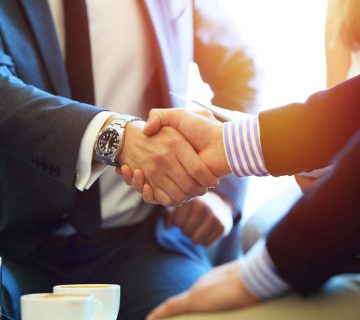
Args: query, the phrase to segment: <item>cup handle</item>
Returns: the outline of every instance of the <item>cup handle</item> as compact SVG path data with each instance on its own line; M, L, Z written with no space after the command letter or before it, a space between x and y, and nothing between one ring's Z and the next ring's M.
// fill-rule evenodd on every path
M102 317L103 305L101 301L95 298L94 299L94 313L93 320L102 320Z

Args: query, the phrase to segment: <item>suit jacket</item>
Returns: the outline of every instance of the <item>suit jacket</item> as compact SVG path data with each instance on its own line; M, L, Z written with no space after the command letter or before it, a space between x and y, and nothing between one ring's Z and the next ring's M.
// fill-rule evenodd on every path
M74 186L78 150L83 133L89 122L102 108L71 100L71 92L50 11L46 0L13 0L0 2L0 251L16 256L25 256L40 244L61 224L68 220L76 192ZM176 105L177 101L172 101L168 94L169 90L185 92L188 64L193 61L198 62L203 77L211 86L214 92L214 101L220 105L228 104L243 110L249 108L255 91L249 84L253 79L254 69L252 61L243 49L233 25L223 19L215 3L169 0L145 0L141 2L144 18L148 24L149 35L153 40L156 57L157 72L151 92L156 92L156 96L150 97L150 105L165 106ZM242 201L241 188L235 187L235 181L230 178L224 180L218 191L226 195L239 211Z
M330 89L313 95L303 104L295 104L266 112L260 115L261 138L265 162L270 172L275 175L288 174L317 168L327 165L332 158L334 166L330 172L324 176L318 184L304 195L270 233L267 240L267 248L282 277L301 293L306 294L311 293L332 276L346 272L360 271L360 128L360 75Z

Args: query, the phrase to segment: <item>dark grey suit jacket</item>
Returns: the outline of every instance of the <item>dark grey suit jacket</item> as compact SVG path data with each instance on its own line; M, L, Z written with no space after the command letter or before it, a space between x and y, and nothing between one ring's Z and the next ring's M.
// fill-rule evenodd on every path
M271 231L267 240L267 248L281 275L299 292L305 294L311 293L331 277L340 273L360 271L360 108L360 75L335 87L313 95L303 104L294 104L265 112L260 114L261 139L265 162L269 171L274 175L292 174L325 166L332 161L334 165L330 172L323 177L319 183L302 197L282 220Z
M45 240L59 225L67 220L76 192L74 184L78 151L82 135L90 120L104 108L71 100L71 94L65 68L48 5L46 0L13 0L0 2L0 251L15 256L24 256ZM192 61L198 62L203 79L209 83L214 92L214 102L220 105L227 105L244 110L250 107L255 91L251 85L254 75L254 67L252 61L242 47L239 37L232 24L225 20L213 1L193 1L143 0L141 4L156 56L157 74L150 92L156 92L155 96L149 97L149 105L164 106L176 105L178 101L171 101L167 91L185 92L188 64ZM233 202L235 207L240 210L243 197L242 188L231 178L226 178L218 191L223 193Z

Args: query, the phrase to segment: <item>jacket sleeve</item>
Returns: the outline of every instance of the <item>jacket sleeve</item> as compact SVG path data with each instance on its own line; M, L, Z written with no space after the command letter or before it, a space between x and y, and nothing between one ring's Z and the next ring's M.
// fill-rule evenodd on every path
M325 167L333 157L347 142L360 126L360 110L359 106L360 96L360 75L324 91L312 95L305 103L296 103L283 107L262 112L259 114L260 136L265 163L269 172L275 176L297 173Z
M289 212L273 229L270 233L267 240L267 246L269 253L281 276L299 292L303 294L309 294L320 286L328 279L336 274L354 271L350 268L357 265L359 272L360 234L360 199L359 195L360 185L360 129L334 160L334 167L316 186L302 197Z
M256 81L257 75L254 62L249 49L245 44L234 23L224 13L216 0L203 1L199 0L194 0L194 51L195 61L199 67L200 72L204 81L209 84L214 94L212 103L218 106L245 112L252 111L257 98Z
M40 170L64 184L70 187L74 185L78 152L82 136L90 120L103 109L93 106L77 102L61 97L52 95L22 81L16 76L11 58L0 49L0 153L12 156L22 160L29 165Z

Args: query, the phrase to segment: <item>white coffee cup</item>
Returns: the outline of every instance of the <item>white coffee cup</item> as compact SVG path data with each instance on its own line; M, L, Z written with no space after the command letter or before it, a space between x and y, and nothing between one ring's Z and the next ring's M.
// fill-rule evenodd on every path
M96 300L93 296L84 294L71 294L57 295L50 293L42 293L38 294L33 294L23 295L21 298L21 316L22 320L93 320L102 312L102 306L100 302Z
M102 303L102 312L101 316L94 319L103 320L116 320L119 312L120 304L120 286L113 284L72 284L70 285L58 285L53 288L53 292L56 294L89 294L93 296Z

